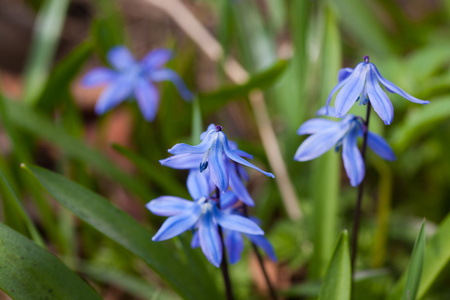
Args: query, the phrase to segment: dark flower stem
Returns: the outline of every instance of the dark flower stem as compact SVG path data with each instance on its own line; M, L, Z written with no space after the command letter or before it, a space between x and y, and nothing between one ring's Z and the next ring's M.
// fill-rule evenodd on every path
M222 259L220 267L224 281L225 288L226 294L226 299L229 300L234 300L234 297L232 291L232 287L229 274L227 256L224 242L222 228L218 225L218 230L220 237L223 251L222 255ZM219 209L220 209L220 192L218 188L216 188L216 196Z
M257 247L253 242L251 242L252 248L257 257L260 266L262 271L271 296L272 300L278 300L277 295L268 275L266 268L265 268L263 260L258 248ZM248 218L248 212L247 207L245 204L243 206L244 216Z
M354 272L357 254L358 235L361 213L361 205L363 193L363 189L364 179L359 185L358 188L357 198L354 216L353 226L352 230L351 251L351 259L352 273ZM363 142L361 152L364 164L365 164L365 160L367 144L368 128L370 116L371 104L369 100L367 106L366 118L363 124Z

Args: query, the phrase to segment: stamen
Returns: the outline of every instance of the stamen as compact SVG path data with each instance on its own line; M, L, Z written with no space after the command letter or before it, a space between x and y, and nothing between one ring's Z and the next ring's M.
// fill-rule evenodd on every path
M363 57L365 63L369 63L369 55L368 57L367 55Z
M223 131L223 127L219 125L216 125L216 132Z
M200 172L203 172L208 166L208 161L204 162L201 162L200 165Z

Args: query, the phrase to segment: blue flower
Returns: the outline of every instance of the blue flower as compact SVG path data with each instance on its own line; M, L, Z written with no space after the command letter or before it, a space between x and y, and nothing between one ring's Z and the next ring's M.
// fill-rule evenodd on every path
M192 171L188 177L187 186L190 194L195 201L192 201L172 196L163 196L150 201L146 206L152 213L156 215L169 217L152 238L153 241L161 241L169 239L191 229L198 229L198 235L199 243L204 254L209 261L218 268L222 259L222 247L217 225L227 229L254 235L260 235L264 234L260 227L250 219L238 215L225 213L217 207L217 199L208 196L211 194L211 187L205 175L199 176L199 170L197 174ZM229 202L222 205L226 207L233 205L235 203Z
M164 49L156 49L150 52L139 62L137 62L127 48L123 46L116 46L109 51L107 57L109 63L113 66L115 70L101 67L93 69L84 76L81 81L84 86L89 87L97 86L107 84L106 88L101 95L95 107L95 112L100 115L106 112L119 104L129 97L134 95L137 101L142 114L147 121L151 121L155 118L159 103L159 93L156 87L152 82L158 82L168 80L174 83L182 97L186 100L192 99L193 95L187 88L181 78L172 70L162 67L170 59L172 55L171 51Z
M297 132L298 135L311 134L300 146L295 154L294 159L298 161L307 161L318 157L330 149L334 147L336 151L342 146L342 154L345 170L352 186L356 186L360 184L364 177L365 171L364 161L358 147L357 138L363 135L363 123L361 118L350 114L344 117L339 121L334 121L327 119L312 119L307 121L301 125ZM382 137L369 131L367 142L369 147L378 155L384 159L392 161L396 159L395 155L389 145ZM334 113L333 109L329 108L329 115ZM318 115L322 114L325 109L320 109Z
M184 166L192 167L193 162L197 163L201 155L201 161L197 166L202 172L208 168L211 179L221 192L226 192L230 183L236 187L238 184L238 176L236 174L234 165L230 166L228 159L238 163L255 169L270 177L274 178L273 174L262 170L247 161L240 156L252 158L251 156L243 151L237 149L233 150L229 144L221 126L216 126L212 123L206 132L202 133L201 137L202 141L199 145L195 146L184 144L177 144L167 151L176 156L160 161L164 165L176 165L177 162ZM248 201L250 206L250 199Z
M364 61L358 64L355 69L347 68L341 69L338 74L338 84L332 90L327 99L326 105L327 109L333 95L340 89L335 101L335 106L337 117L343 117L350 109L357 100L361 99L360 104L365 104L369 101L376 112L387 126L393 121L393 107L389 98L380 85L384 86L387 91L397 94L412 102L420 104L428 104L429 101L420 100L410 95L383 77L381 75L376 67L373 63L369 63L369 57L365 55Z
M242 232L231 230L224 230L224 242L227 252L228 258L230 263L233 264L239 261L244 248L244 240ZM277 260L273 247L267 239L262 235L256 235L245 233L244 235L254 244L259 247L262 248L267 255L272 261L276 262ZM191 241L191 247L196 248L200 246L199 231L195 231ZM241 215L241 213L235 209L230 206L227 208L223 208L223 214ZM259 220L255 218L251 218L257 225L259 222ZM221 203L225 203L224 202L221 195Z

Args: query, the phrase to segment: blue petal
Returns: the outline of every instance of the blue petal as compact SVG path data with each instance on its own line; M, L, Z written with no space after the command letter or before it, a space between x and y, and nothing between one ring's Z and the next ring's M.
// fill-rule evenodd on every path
M109 83L117 78L117 74L113 71L109 69L101 67L97 68L95 68L91 70L86 74L85 74L81 80L81 84L86 87L92 87L101 85Z
M228 190L225 193L221 193L220 196L220 204L221 210L224 210L230 208L235 204L237 203L239 199L238 199L236 194L233 192Z
M233 264L239 261L241 257L241 254L244 248L244 241L241 233L234 231L226 230L225 233L225 239L224 241L228 255L229 260L230 264Z
M341 82L346 79L352 74L353 70L352 68L343 68L338 71L338 82Z
M225 162L225 157L223 151L223 141L221 140L220 135L216 137L211 146L210 151L208 156L209 172L211 179L218 188L222 193L228 189L229 181L229 177L227 168Z
M172 51L171 51L167 49L161 48L159 49L155 49L151 51L141 60L141 64L145 71L150 71L161 67L165 64L172 58Z
M158 91L154 85L148 82L143 79L139 79L135 88L135 94L137 101L138 105L145 120L149 121L153 121L156 115L158 109L159 101L159 95Z
M185 212L185 213L169 217L162 225L158 231L152 238L153 241L161 241L169 239L182 233L187 230L191 229L198 221L202 212L200 205L193 205L192 208Z
M348 116L341 121L337 123L332 127L324 131L314 134L306 139L304 141L299 147L295 153L294 160L301 161L306 161L311 160L318 157L332 148L340 141L350 128L351 121L353 118L353 116Z
M199 229L198 228L199 234L200 245L203 252L206 257L214 266L219 267L222 260L222 246L217 226L213 219L211 211L207 210L205 214L200 218Z
M240 165L236 164L236 166L237 172L240 178L246 182L248 182L250 178L248 172Z
M208 127L206 131L202 132L200 136L200 139L203 140L207 134L211 132L215 132L216 130L216 125L212 123L208 126Z
M177 73L172 70L168 69L160 69L162 70L157 70L150 73L149 75L149 79L156 82L162 81L166 81L167 80L172 82L176 87L181 96L184 100L191 100L193 99L193 95L186 86L182 79L181 79Z
M100 115L104 113L112 108L116 106L121 102L125 100L129 96L130 96L134 87L133 83L130 77L126 76L121 76L107 87L103 92L100 97L97 103L95 108L95 112Z
M358 148L357 141L358 131L358 127L354 127L343 139L342 154L345 170L352 186L356 186L360 184L364 177L365 172L365 168L363 159L361 154Z
M170 196L162 196L153 200L146 204L147 209L156 215L163 216L170 216L185 213L187 209L192 209L193 206L196 205L193 201L186 200L178 197Z
M421 100L412 96L404 91L388 80L382 77L378 70L374 64L370 63L371 68L375 73L378 79L385 88L392 92L397 94L412 102L420 104L428 104L431 102L426 100Z
M260 235L246 235L250 240L253 243L257 246L263 249L267 256L274 262L278 261L273 248L273 247L269 241L264 236Z
M181 154L175 155L159 161L161 165L176 169L193 169L198 168L201 161L202 161L203 155L204 154L198 154L184 153L186 154Z
M187 180L187 187L192 199L197 200L203 197L207 198L210 194L211 192L207 177L206 178L205 173L200 173L199 169L195 168L190 170Z
M254 202L250 195L249 194L245 186L242 181L237 174L235 169L229 171L229 173L230 187L239 198L242 202L249 206L254 206Z
M321 107L316 113L316 116L325 116L337 118L335 108L333 107L329 107L323 106L325 107Z
M387 126L392 122L394 112L392 104L389 98L385 92L381 88L379 84L375 73L371 69L368 73L366 87L369 100L373 107L375 111L380 117Z
M219 132L219 136L223 141L224 150L226 155L232 160L238 163L252 168L266 175L267 176L274 178L274 176L272 173L264 171L237 155L234 151L229 148L226 136L223 132Z
M325 107L325 111L326 111L325 115L327 115L328 114L329 106L330 103L333 95L341 88L347 83L350 78L346 78L346 79L338 83L332 90L328 96Z
M297 131L298 136L299 135L308 134L314 134L319 132L324 131L336 125L337 123L338 122L326 119L310 119L302 124Z
M135 59L134 58L128 49L124 46L117 46L108 51L107 58L107 59L112 66L116 69L120 71L122 71L128 68L136 63Z
M191 248L196 248L200 247L199 232L197 229L195 232L194 230L193 236L191 240Z
M206 136L199 145L193 146L182 143L174 145L171 149L168 150L169 153L174 154L184 154L188 153L193 154L202 154L209 150L210 149L216 135L212 133Z
M354 71L344 82L346 82L338 94L335 101L335 108L337 117L341 117L347 113L356 101L360 95L364 87L365 82L366 78L367 68L367 64L363 62L357 65Z
M396 157L393 151L387 142L380 136L376 134L369 131L368 134L368 138L367 142L369 147L378 155L382 158L387 160L392 161L396 160Z
M260 235L264 234L263 230L255 223L249 219L235 214L227 214L218 209L216 206L213 206L213 211L214 217L217 223L223 228L249 234Z

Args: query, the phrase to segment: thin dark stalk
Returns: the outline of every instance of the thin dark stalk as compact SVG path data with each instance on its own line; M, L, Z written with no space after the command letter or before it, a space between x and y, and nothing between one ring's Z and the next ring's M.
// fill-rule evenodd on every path
M271 282L266 269L261 255L258 248L257 247L253 242L251 242L252 248L257 257L260 266L262 271L272 299L277 300L277 295L273 286ZM248 218L248 212L247 207L244 203L243 208L244 216Z
M234 296L233 295L231 282L229 274L227 256L224 242L222 228L218 225L218 230L222 246L222 259L220 267L224 281L225 288L226 294L226 299L229 300L234 300ZM216 188L216 196L219 209L220 207L220 192L218 188Z
M352 273L354 272L357 254L358 235L361 213L361 205L363 193L363 189L364 179L359 185L358 188L357 199L355 209L353 225L352 231L351 250L351 259ZM367 105L366 119L363 124L363 142L361 152L364 164L365 164L365 160L367 145L368 128L370 116L371 106L370 100Z

